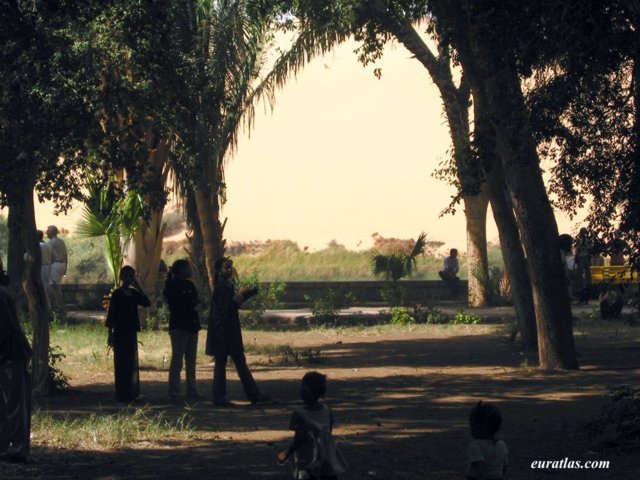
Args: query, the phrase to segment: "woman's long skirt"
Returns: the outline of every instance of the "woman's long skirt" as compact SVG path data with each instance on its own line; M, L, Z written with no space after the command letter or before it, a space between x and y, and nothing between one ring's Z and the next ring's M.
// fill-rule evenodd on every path
M120 402L131 402L137 399L140 393L139 372L137 341L137 332L114 332L113 341L115 384L116 401Z

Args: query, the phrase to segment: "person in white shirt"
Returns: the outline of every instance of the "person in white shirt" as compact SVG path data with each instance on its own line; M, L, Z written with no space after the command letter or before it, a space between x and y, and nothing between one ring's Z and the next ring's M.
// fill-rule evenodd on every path
M47 229L47 236L49 239L48 245L51 249L52 253L51 272L51 290L53 303L52 307L60 314L64 316L64 305L62 293L60 285L63 277L66 273L68 259L66 246L63 240L58 237L58 228L51 224Z
M457 275L459 268L458 251L456 248L452 248L448 257L445 258L443 262L443 266L442 270L438 272L441 279L450 285L453 298L457 296L459 288L459 283L460 279Z
M41 253L42 262L41 271L41 277L47 303L47 305L50 305L51 286L51 266L53 253L48 243L44 242L44 233L41 229L37 231Z

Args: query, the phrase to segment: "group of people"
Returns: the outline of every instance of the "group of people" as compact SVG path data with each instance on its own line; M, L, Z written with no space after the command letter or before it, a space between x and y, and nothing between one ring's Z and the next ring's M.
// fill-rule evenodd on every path
M215 263L216 278L211 301L205 353L214 357L213 404L217 407L233 406L226 393L226 368L228 357L232 358L247 399L253 404L270 401L269 397L261 393L246 363L238 310L242 303L258 292L256 288L238 290L234 281L233 261L228 258L221 258ZM302 378L300 393L303 406L294 410L290 420L290 428L294 433L293 442L276 456L279 463L291 463L294 479L313 479L334 480L347 471L348 465L336 446L332 436L334 418L331 409L320 401L327 392L326 376L318 372L309 372ZM170 268L163 292L170 313L169 326L172 354L169 370L168 393L172 401L177 400L180 392L180 376L184 363L186 372L186 397L201 400L196 384L196 359L198 335L200 324L197 308L199 301L196 287L191 280L191 266L187 260L177 260ZM118 402L133 402L140 394L136 332L140 330L137 306L149 306L149 300L137 281L133 267L125 266L120 273L121 286L112 293L106 323L109 330L109 343L114 349L115 382L116 398ZM502 422L498 407L480 402L473 409L470 416L471 435L475 439L468 444L468 479L501 479L505 473L508 454L505 443L494 438Z
M206 354L214 357L213 402L215 407L230 407L234 405L226 396L226 368L228 357L232 358L247 399L254 405L271 401L269 397L261 393L246 362L239 316L239 305L257 293L257 288L237 289L234 280L233 261L228 258L221 258L215 264L216 278L212 295L206 343ZM333 416L329 408L320 402L326 391L326 376L316 372L310 372L303 377L300 394L305 406L294 411L290 425L295 434L292 444L278 455L278 462L292 462L296 479L337 479L337 475L346 471L346 463L336 448L332 438ZM202 399L196 384L196 361L198 333L201 328L197 307L199 303L197 289L190 279L192 272L189 261L181 259L174 262L169 271L163 292L170 313L169 328L172 354L169 368L168 393L171 401L177 401L180 393L180 375L184 364L186 372L186 397L193 399ZM130 266L123 266L120 272L120 286L112 293L105 323L109 330L108 345L113 347L116 401L125 403L136 402L140 393L137 345L137 332L141 330L137 306L148 307L151 303L136 279L135 270ZM319 458L317 451L320 446L328 455Z
M63 278L67 271L68 257L66 246L63 240L58 237L59 231L55 225L51 225L47 227L46 234L49 242L45 242L44 237L45 232L41 230L37 230L42 261L41 270L41 278L45 293L45 297L48 305L60 315L64 316L64 305L62 293L60 286Z
M270 398L261 393L246 362L239 316L239 309L242 303L257 293L257 288L238 290L233 280L233 261L228 258L221 258L215 264L216 277L211 301L206 343L206 354L214 357L215 363L213 381L213 404L218 407L229 407L234 405L228 400L226 390L226 367L228 356L232 358L246 396L252 404L268 402ZM168 393L170 401L177 401L180 393L180 376L184 365L186 373L186 397L193 399L202 398L196 386L196 363L198 335L201 328L198 310L199 299L196 287L190 279L192 272L189 261L181 259L174 262L169 271L163 293L169 309L169 332L172 354L169 368ZM135 270L130 266L123 266L120 272L120 286L112 293L105 323L109 330L108 345L113 347L116 401L126 403L137 401L140 393L137 342L137 332L141 330L137 306L148 307L151 303L136 279Z
M609 266L623 266L626 262L624 255L626 243L618 238L614 239L607 248L597 242L589 233L587 229L583 227L575 238L568 234L563 234L558 237L558 242L568 286L570 297L577 296L578 303L587 304L591 295L592 285L591 266L605 266L605 259L603 255L605 251L609 253Z
M9 282L0 265L0 404L0 460L25 462L29 453L31 408L30 379L27 368L31 353L29 344L19 325L15 304L5 287ZM295 433L291 444L277 455L278 463L291 463L294 479L335 480L348 469L347 463L336 446L332 434L334 419L331 409L321 401L327 390L327 376L315 371L306 373L301 380L300 397L304 406L294 409L290 421L290 429ZM257 293L257 288L237 289L234 280L233 261L223 257L215 263L216 279L212 295L205 353L214 357L213 404L217 407L233 407L226 394L226 365L229 355L233 360L246 396L252 404L267 402L269 398L261 393L246 363L238 310L243 302ZM169 331L172 353L169 371L168 392L171 400L177 400L180 392L180 374L184 363L186 367L186 395L190 398L201 398L196 386L196 353L200 323L197 307L199 302L196 288L191 279L191 266L187 260L177 260L170 269L163 292L170 311ZM109 303L106 324L109 330L108 341L114 352L115 391L117 401L129 403L139 398L140 390L137 343L137 333L140 329L138 306L148 307L151 303L136 278L135 269L125 265L120 272L120 287L113 292ZM467 480L504 479L508 458L507 444L494 438L502 422L499 410L493 405L480 402L472 409L469 420L473 440L467 446Z

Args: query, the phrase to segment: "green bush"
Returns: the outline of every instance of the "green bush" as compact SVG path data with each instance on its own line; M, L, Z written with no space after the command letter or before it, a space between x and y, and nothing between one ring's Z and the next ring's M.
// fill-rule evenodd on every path
M409 309L405 307L393 307L391 310L391 316L390 323L397 325L411 325L416 323L416 319L409 313Z
M65 282L74 284L79 283L91 284L102 283L112 283L112 278L108 268L105 253L104 241L101 237L87 238L68 237L63 239L67 247L69 262Z
M315 325L330 325L335 323L339 315L339 311L344 308L349 308L356 300L353 293L342 288L338 289L327 289L323 294L316 296L305 295L305 299L309 304Z
M246 302L243 309L240 313L240 317L242 325L248 327L253 327L258 324L266 310L279 309L282 305L281 299L286 291L286 284L282 282L271 282L268 286L260 282L256 271L253 271L251 275L241 277L238 283L238 288L258 287L258 294L254 297Z
M163 326L169 325L170 314L168 304L163 303L159 305L154 314L149 316L146 321L146 328L149 330L159 330Z
M467 313L462 310L457 312L453 319L451 323L454 324L478 324L481 322L481 318L478 314Z
M62 351L61 347L57 346L49 346L48 350L49 364L49 391L51 395L63 391L69 387L68 376L63 373L61 369L56 365L67 357Z

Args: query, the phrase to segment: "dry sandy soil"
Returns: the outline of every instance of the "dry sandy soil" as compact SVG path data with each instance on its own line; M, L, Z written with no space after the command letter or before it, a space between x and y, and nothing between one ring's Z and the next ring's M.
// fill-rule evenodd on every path
M465 448L469 438L467 419L469 408L479 399L497 402L505 418L499 435L510 447L509 479L636 479L640 473L639 452L621 452L614 449L594 450L578 432L581 425L597 416L607 399L608 385L637 384L640 371L640 328L613 324L609 327L576 335L581 370L548 374L521 366L522 356L508 341L501 325L395 328L336 331L245 332L245 342L290 344L298 348L319 348L326 363L316 365L284 366L269 362L266 357L250 355L248 361L263 392L277 399L277 403L254 409L245 402L235 372L229 372L229 397L240 404L236 409L214 409L210 402L212 367L204 358L198 365L199 388L209 399L189 404L170 405L166 399L166 372L141 371L142 387L148 409L177 417L186 410L193 419L196 437L186 443L168 439L155 445L142 444L115 451L62 450L42 447L35 438L30 462L26 465L0 464L0 477L23 479L288 479L289 469L276 466L275 455L291 438L287 428L291 410L296 405L299 380L305 371L318 368L329 376L327 403L333 408L336 419L335 433L352 469L344 479L464 479ZM53 412L83 416L100 410L109 413L122 409L112 399L112 377L106 373L88 378L73 378L71 384L78 391L39 401L41 406ZM599 470L531 470L533 460L561 460L566 457L570 460L608 460L611 468Z

